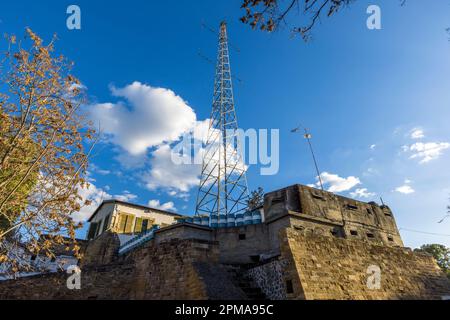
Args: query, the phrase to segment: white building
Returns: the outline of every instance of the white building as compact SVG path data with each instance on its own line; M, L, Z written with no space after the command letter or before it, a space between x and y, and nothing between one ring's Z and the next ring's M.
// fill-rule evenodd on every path
M95 239L104 232L108 230L119 234L120 238L128 238L134 235L145 231L149 229L154 225L158 225L162 227L173 224L180 215L175 213L149 207L130 203L118 200L107 200L102 202L89 219L90 226L88 231L87 238L89 240Z

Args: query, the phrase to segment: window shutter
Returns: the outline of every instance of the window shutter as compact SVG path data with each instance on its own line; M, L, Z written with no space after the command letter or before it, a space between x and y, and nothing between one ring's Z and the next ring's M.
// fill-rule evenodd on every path
M132 232L132 228L134 219L134 216L132 215L127 215L127 219L125 229L125 233L130 233Z
M97 223L93 222L91 222L90 225L88 233L88 239L93 239L95 238L95 234L97 227Z
M125 214L120 214L119 219L119 232L125 233L123 232L125 232L125 228L127 219L127 215Z
M143 225L143 218L138 217L137 219L136 217L136 221L134 231L135 233L139 233L143 231L146 231L142 229Z

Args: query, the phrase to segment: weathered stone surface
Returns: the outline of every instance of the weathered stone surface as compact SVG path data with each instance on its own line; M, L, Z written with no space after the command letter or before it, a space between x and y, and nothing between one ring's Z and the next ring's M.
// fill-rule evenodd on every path
M88 265L82 268L81 279L81 290L69 290L65 284L69 275L64 273L41 275L33 277L0 282L0 299L208 299L205 285L194 266L194 262L205 261L213 264L217 259L217 244L203 241L189 240L174 240L156 245L150 244L121 259L116 259L113 263L95 267Z
M286 229L282 234L282 256L287 262L284 277L285 281L292 281L294 292L286 296L290 299L440 299L450 293L450 282L431 256L414 252L406 248L390 247L364 241L325 237L309 234L292 229ZM381 270L381 285L379 289L370 289L368 285L368 270L369 266L378 266Z
M362 241L328 237L305 233L291 227L280 232L281 254L270 261L250 268L247 273L270 299L437 299L450 294L450 283L431 256L413 252L405 248L395 248ZM226 270L219 262L219 247L217 242L198 240L174 240L157 244L152 242L124 257L116 257L112 263L99 266L85 265L82 270L82 290L69 290L66 286L67 274L62 273L45 275L8 281L0 283L0 299L246 299L245 294L231 280ZM372 265L378 265L381 270L381 288L371 290L367 285L367 268ZM288 286L292 287L293 292L289 292Z
M382 243L388 246L403 246L393 214L389 208L384 205L380 206L373 202L367 203L344 197L325 191L319 190L302 185L294 185L289 187L266 194L264 204L265 219L269 223L285 215L289 214L297 219L291 219L291 223L317 234L322 234L326 236L336 236Z

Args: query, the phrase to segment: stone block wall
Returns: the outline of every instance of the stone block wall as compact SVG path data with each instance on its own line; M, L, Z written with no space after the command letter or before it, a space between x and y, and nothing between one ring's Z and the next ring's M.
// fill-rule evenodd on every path
M450 296L450 282L431 256L413 252L408 248L392 247L375 242L320 235L293 227L278 229L280 249L279 256L250 267L245 261L246 273L270 299L440 299L444 296ZM109 246L118 242L114 234L100 239L107 245L106 252L100 243L92 243L86 252L87 261L81 266L81 290L69 290L66 285L68 274L64 273L42 275L0 282L0 299L237 299L245 299L246 295L234 282L222 260L224 252L233 252L233 247L222 246L216 241L197 239L173 239L161 242L153 240L123 256L117 256ZM379 266L381 273L380 288L371 288L367 285L369 276L368 268L372 266ZM254 232L247 245L251 246L254 241L267 237L267 230L254 226L246 228L247 232ZM239 252L243 254L264 254L264 247L257 247ZM238 236L238 232L230 232L221 235L225 238Z
M49 274L0 282L0 299L138 299L208 299L206 286L196 264L203 261L213 265L218 259L217 243L197 240L174 240L156 245L151 241L144 247L138 249L126 256L119 258L108 264L96 266L89 264L82 267L81 280L81 290L69 290L66 285L68 274L64 273Z
M110 232L104 232L94 241L89 241L85 247L83 252L83 257L81 265L84 268L83 266L97 266L111 264L116 257L117 252L120 245L120 241L118 235L114 233Z
M403 246L403 244L392 212L386 205L379 205L373 202L367 203L344 197L328 192L301 185L294 185L283 189L265 194L264 207L265 217L267 221L275 220L281 216L288 214L295 215L299 218L298 224L303 224L305 227L320 230L327 234L339 234L343 237L357 238L362 240L373 239L389 246Z
M282 259L278 258L271 261L255 267L251 268L247 270L247 274L258 286L266 296L269 300L286 300L286 290L285 283L283 277L283 273L286 267L286 261Z
M265 254L270 251L269 238L269 231L266 224L257 224L231 228L215 229L213 233L213 240L217 241L219 245L219 257L221 263L230 264L243 264L254 263L258 261L261 254Z
M444 296L450 295L450 282L431 256L416 253L407 248L390 247L364 241L320 236L289 228L281 231L281 248L282 256L287 262L283 273L285 285L289 281L293 291L285 293L288 299L350 299L354 300L371 299L440 299ZM381 270L380 289L368 288L368 277L374 274L368 272L369 266L378 266Z

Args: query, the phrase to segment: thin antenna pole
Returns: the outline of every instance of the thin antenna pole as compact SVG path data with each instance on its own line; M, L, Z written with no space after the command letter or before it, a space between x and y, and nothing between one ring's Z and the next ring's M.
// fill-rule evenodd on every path
M320 186L322 191L324 191L323 183L318 165L314 152L311 141L312 136L308 130L309 129L307 129L300 125L300 126L290 131L293 133L299 132L300 128L304 128L303 129L305 133L303 137L307 139L310 151L312 156L316 171Z
M311 135L307 130L306 128L304 129L305 133L305 138L307 139L309 147L311 152L315 167L318 177L322 191L324 190L323 184L320 171L319 170L315 155L313 149L311 141Z

